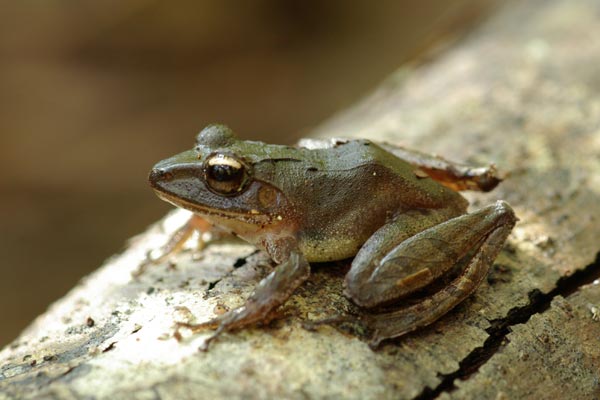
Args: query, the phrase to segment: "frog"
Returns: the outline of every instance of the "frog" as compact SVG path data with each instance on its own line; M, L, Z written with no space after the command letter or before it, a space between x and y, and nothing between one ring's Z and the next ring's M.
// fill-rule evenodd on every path
M226 125L214 124L206 127L197 135L195 147L157 163L149 174L149 182L158 197L178 207L191 211L192 215L164 246L160 259L176 252L194 231L204 232L214 230L234 235L264 251L276 265L270 273L260 281L242 306L198 324L180 322L176 326L196 332L212 329L206 345L223 333L266 322L311 275L310 264L352 259L343 283L344 295L368 315L367 324L372 333L369 344L376 349L383 340L394 339L433 323L469 297L482 283L517 221L514 211L508 203L501 200L472 212L467 212L468 202L459 192L465 190L490 191L503 180L493 164L486 167L474 167L392 144L362 139L305 139L295 146L269 144L258 141L242 140ZM416 300L410 298L418 293L427 293Z

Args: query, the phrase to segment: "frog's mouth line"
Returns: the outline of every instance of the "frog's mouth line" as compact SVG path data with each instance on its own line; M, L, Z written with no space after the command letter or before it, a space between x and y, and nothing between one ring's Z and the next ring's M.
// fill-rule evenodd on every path
M204 216L213 216L241 221L254 224L263 224L271 222L273 218L267 214L261 213L256 209L256 213L244 212L237 212L211 209L205 206L185 200L162 190L154 189L157 196L161 199L173 205Z

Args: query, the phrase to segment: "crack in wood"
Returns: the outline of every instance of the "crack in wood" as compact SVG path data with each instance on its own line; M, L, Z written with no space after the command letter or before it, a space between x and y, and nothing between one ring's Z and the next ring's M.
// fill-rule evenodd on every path
M549 309L553 299L558 296L567 297L583 286L591 283L600 278L600 250L596 255L594 262L570 275L560 278L556 283L555 288L546 294L536 289L529 293L529 304L511 309L505 318L498 319L490 321L491 326L485 330L490 335L481 347L473 349L459 364L459 369L452 373L439 375L443 380L434 388L427 387L413 400L433 400L443 393L449 393L457 389L455 383L456 379L466 380L492 358L506 343L506 337L511 331L511 326L527 323L532 316L544 312Z

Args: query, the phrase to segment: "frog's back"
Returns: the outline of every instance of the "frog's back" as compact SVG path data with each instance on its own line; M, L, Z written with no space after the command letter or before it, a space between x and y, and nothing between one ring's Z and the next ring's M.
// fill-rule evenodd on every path
M362 188L370 190L373 194L390 191L398 201L392 203L409 208L438 208L447 207L455 202L457 209L466 210L467 202L460 194L438 183L425 175L414 166L401 159L369 140L360 139L343 142L331 148L318 150L315 158L328 164L323 166L325 171L331 171L334 176L336 171L352 171L354 178L360 180Z
M303 250L311 261L324 261L351 257L374 232L395 216L408 210L444 208L455 209L456 215L465 213L467 201L459 194L441 185L429 178L424 178L415 172L415 167L396 157L372 142L355 139L327 149L314 149L302 157L305 162L303 180L303 184L293 198L303 199L296 206L301 213Z

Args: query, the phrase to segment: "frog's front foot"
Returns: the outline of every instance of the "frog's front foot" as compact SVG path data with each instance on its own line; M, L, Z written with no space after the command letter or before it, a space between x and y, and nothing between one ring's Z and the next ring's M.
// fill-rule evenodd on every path
M259 323L266 323L270 321L274 311L288 299L295 289L307 279L310 273L310 267L304 256L296 250L291 250L286 261L280 264L266 277L259 283L254 292L248 299L244 305L219 316L207 322L198 324L178 323L176 327L188 329L195 333L210 329L216 329L212 335L206 340L203 350L207 349L210 342L214 341L218 336L224 332Z
M176 322L175 327L175 331L174 336L178 341L182 341L182 336L180 330L185 329L191 331L193 334L213 329L214 331L211 335L206 338L204 342L200 348L203 351L207 351L210 344L213 341L224 331L219 318L214 319L206 322L205 323L195 324L183 322Z
M195 232L199 232L198 240L196 248L197 251L202 251L206 245L202 237L202 233L210 231L212 232L212 228L210 224L202 218L196 215L192 215L185 223L170 235L166 243L157 249L149 250L137 269L131 273L132 277L136 279L143 275L149 267L160 263L166 260L171 256L178 253L183 248L186 243ZM226 234L221 231L216 231L212 233L217 239Z
M248 302L247 304L239 308L205 322L197 324L182 322L177 322L174 337L180 341L182 337L180 329L184 329L188 330L193 334L204 332L208 330L214 330L205 340L199 350L207 351L210 344L214 341L222 334L228 331L237 329L255 323L267 323L270 319L270 315L272 311L271 306L260 309L256 308L252 302ZM277 307L274 304L273 308Z

